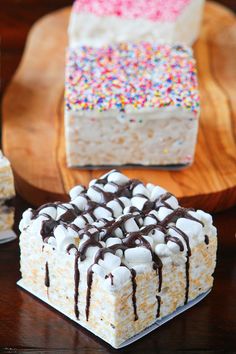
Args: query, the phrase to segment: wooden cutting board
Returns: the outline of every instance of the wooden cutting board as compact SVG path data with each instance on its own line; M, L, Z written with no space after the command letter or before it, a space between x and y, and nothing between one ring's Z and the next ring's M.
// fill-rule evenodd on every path
M65 48L67 44L67 30L70 8L66 8L50 14L38 21L33 27L29 35L23 57L18 69L5 94L3 105L3 149L13 166L17 191L28 201L34 205L56 200L67 200L67 192L74 185L79 183L87 184L90 179L100 175L103 171L99 170L93 171L67 168L65 158L65 148L63 118L64 60ZM206 5L203 23L199 39L194 47L198 67L202 112L195 162L192 167L181 171L166 171L150 170L146 168L123 170L128 176L138 178L158 184L169 190L180 198L184 206L191 206L210 211L222 210L236 204L236 44L236 22L233 13L213 2Z

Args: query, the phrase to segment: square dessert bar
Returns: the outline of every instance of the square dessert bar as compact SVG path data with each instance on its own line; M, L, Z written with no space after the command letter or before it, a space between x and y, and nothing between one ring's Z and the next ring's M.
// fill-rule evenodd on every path
M180 206L176 198L161 187L149 183L145 184L138 180L129 178L117 171L113 170L100 178L91 181L88 188L78 185L70 191L71 200L67 203L49 203L35 210L30 209L24 212L20 225L21 271L22 276L21 285L115 347L177 309L211 288L213 283L212 274L215 268L217 243L216 230L212 223L212 216L200 210L186 209Z
M189 47L154 44L143 42L138 44L124 43L98 48L84 46L68 49L66 68L65 91L65 121L67 162L69 166L81 166L128 165L133 164L155 166L177 165L184 166L192 163L193 159L198 128L199 106L199 97L195 61L192 56L192 52Z
M0 232L11 229L14 221L14 215L13 200L12 200L15 196L14 181L12 171L10 164L7 158L3 155L0 150ZM0 237L1 239L1 234Z
M191 46L198 36L201 22L204 0L133 0L129 1L125 0L77 0L74 4L70 20L69 29L69 42L72 46L80 44L95 46L97 47L117 42L128 41L153 41L160 40L164 43L183 43Z

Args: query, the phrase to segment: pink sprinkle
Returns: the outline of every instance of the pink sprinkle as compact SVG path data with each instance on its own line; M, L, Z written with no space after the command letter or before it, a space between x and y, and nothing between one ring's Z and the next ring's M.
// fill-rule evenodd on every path
M95 14L97 16L114 16L126 18L130 19L141 18L147 19L153 21L175 21L177 17L181 14L187 5L189 4L190 0L76 0L74 4L73 11L78 13L82 12Z

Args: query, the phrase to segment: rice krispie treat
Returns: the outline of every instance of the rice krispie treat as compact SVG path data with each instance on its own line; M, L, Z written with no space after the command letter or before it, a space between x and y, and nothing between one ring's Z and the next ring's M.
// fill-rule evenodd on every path
M152 44L145 42L136 44L132 43L126 43L98 48L84 46L68 49L66 68L65 93L65 120L67 161L69 166L97 166L130 165L134 164L152 166L165 166L169 165L184 166L191 164L193 159L198 128L199 106L199 95L197 81L195 61L190 48L185 46Z
M72 46L80 44L99 47L108 44L125 41L156 41L157 39L165 43L182 43L190 45L197 39L201 22L204 0L133 0L129 1L125 0L111 0L107 1L103 0L77 0L74 4L70 20L69 29L69 42Z
M180 206L177 200L173 195L162 188L149 183L145 184L138 180L129 178L114 170L98 179L91 181L88 188L78 185L70 191L71 200L67 203L54 202L44 205L36 210L26 210L20 223L21 271L22 277L21 284L38 296L46 301L83 326L115 347L177 309L211 288L213 283L212 273L215 267L217 241L215 228L212 224L212 216L200 210L186 209Z
M7 158L3 155L0 150L0 232L11 229L13 225L14 220L14 216L13 199L15 196L14 181L11 167L9 162Z

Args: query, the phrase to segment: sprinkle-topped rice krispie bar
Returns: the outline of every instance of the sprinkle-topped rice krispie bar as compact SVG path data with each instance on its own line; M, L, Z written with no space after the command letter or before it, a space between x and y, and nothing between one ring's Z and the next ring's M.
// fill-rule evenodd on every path
M172 194L160 187L149 183L145 184L138 180L129 178L114 170L98 179L91 181L88 188L78 185L70 191L71 200L67 203L49 203L35 210L28 209L24 214L20 226L21 234L20 239L22 284L35 294L61 310L65 314L115 347L152 324L157 320L169 314L211 288L213 281L212 273L215 267L217 241L215 228L212 224L212 217L203 211L183 208Z
M9 162L7 158L3 155L0 150L0 232L11 229L13 225L14 220L14 216L13 199L15 196L14 182L12 170ZM0 237L1 239L1 234Z
M129 164L150 165L189 165L193 159L198 128L199 106L199 97L195 62L190 48L184 46L151 44L146 42L136 44L126 43L98 48L82 46L68 50L67 57L65 89L65 118L67 161L69 166L78 166L125 165Z
M182 43L190 45L197 39L199 32L201 22L204 0L133 0L129 1L125 0L77 0L74 4L72 11L69 27L69 41L70 45L74 46L79 44L99 47L105 45L118 42L129 41L156 41L157 39L165 43Z

